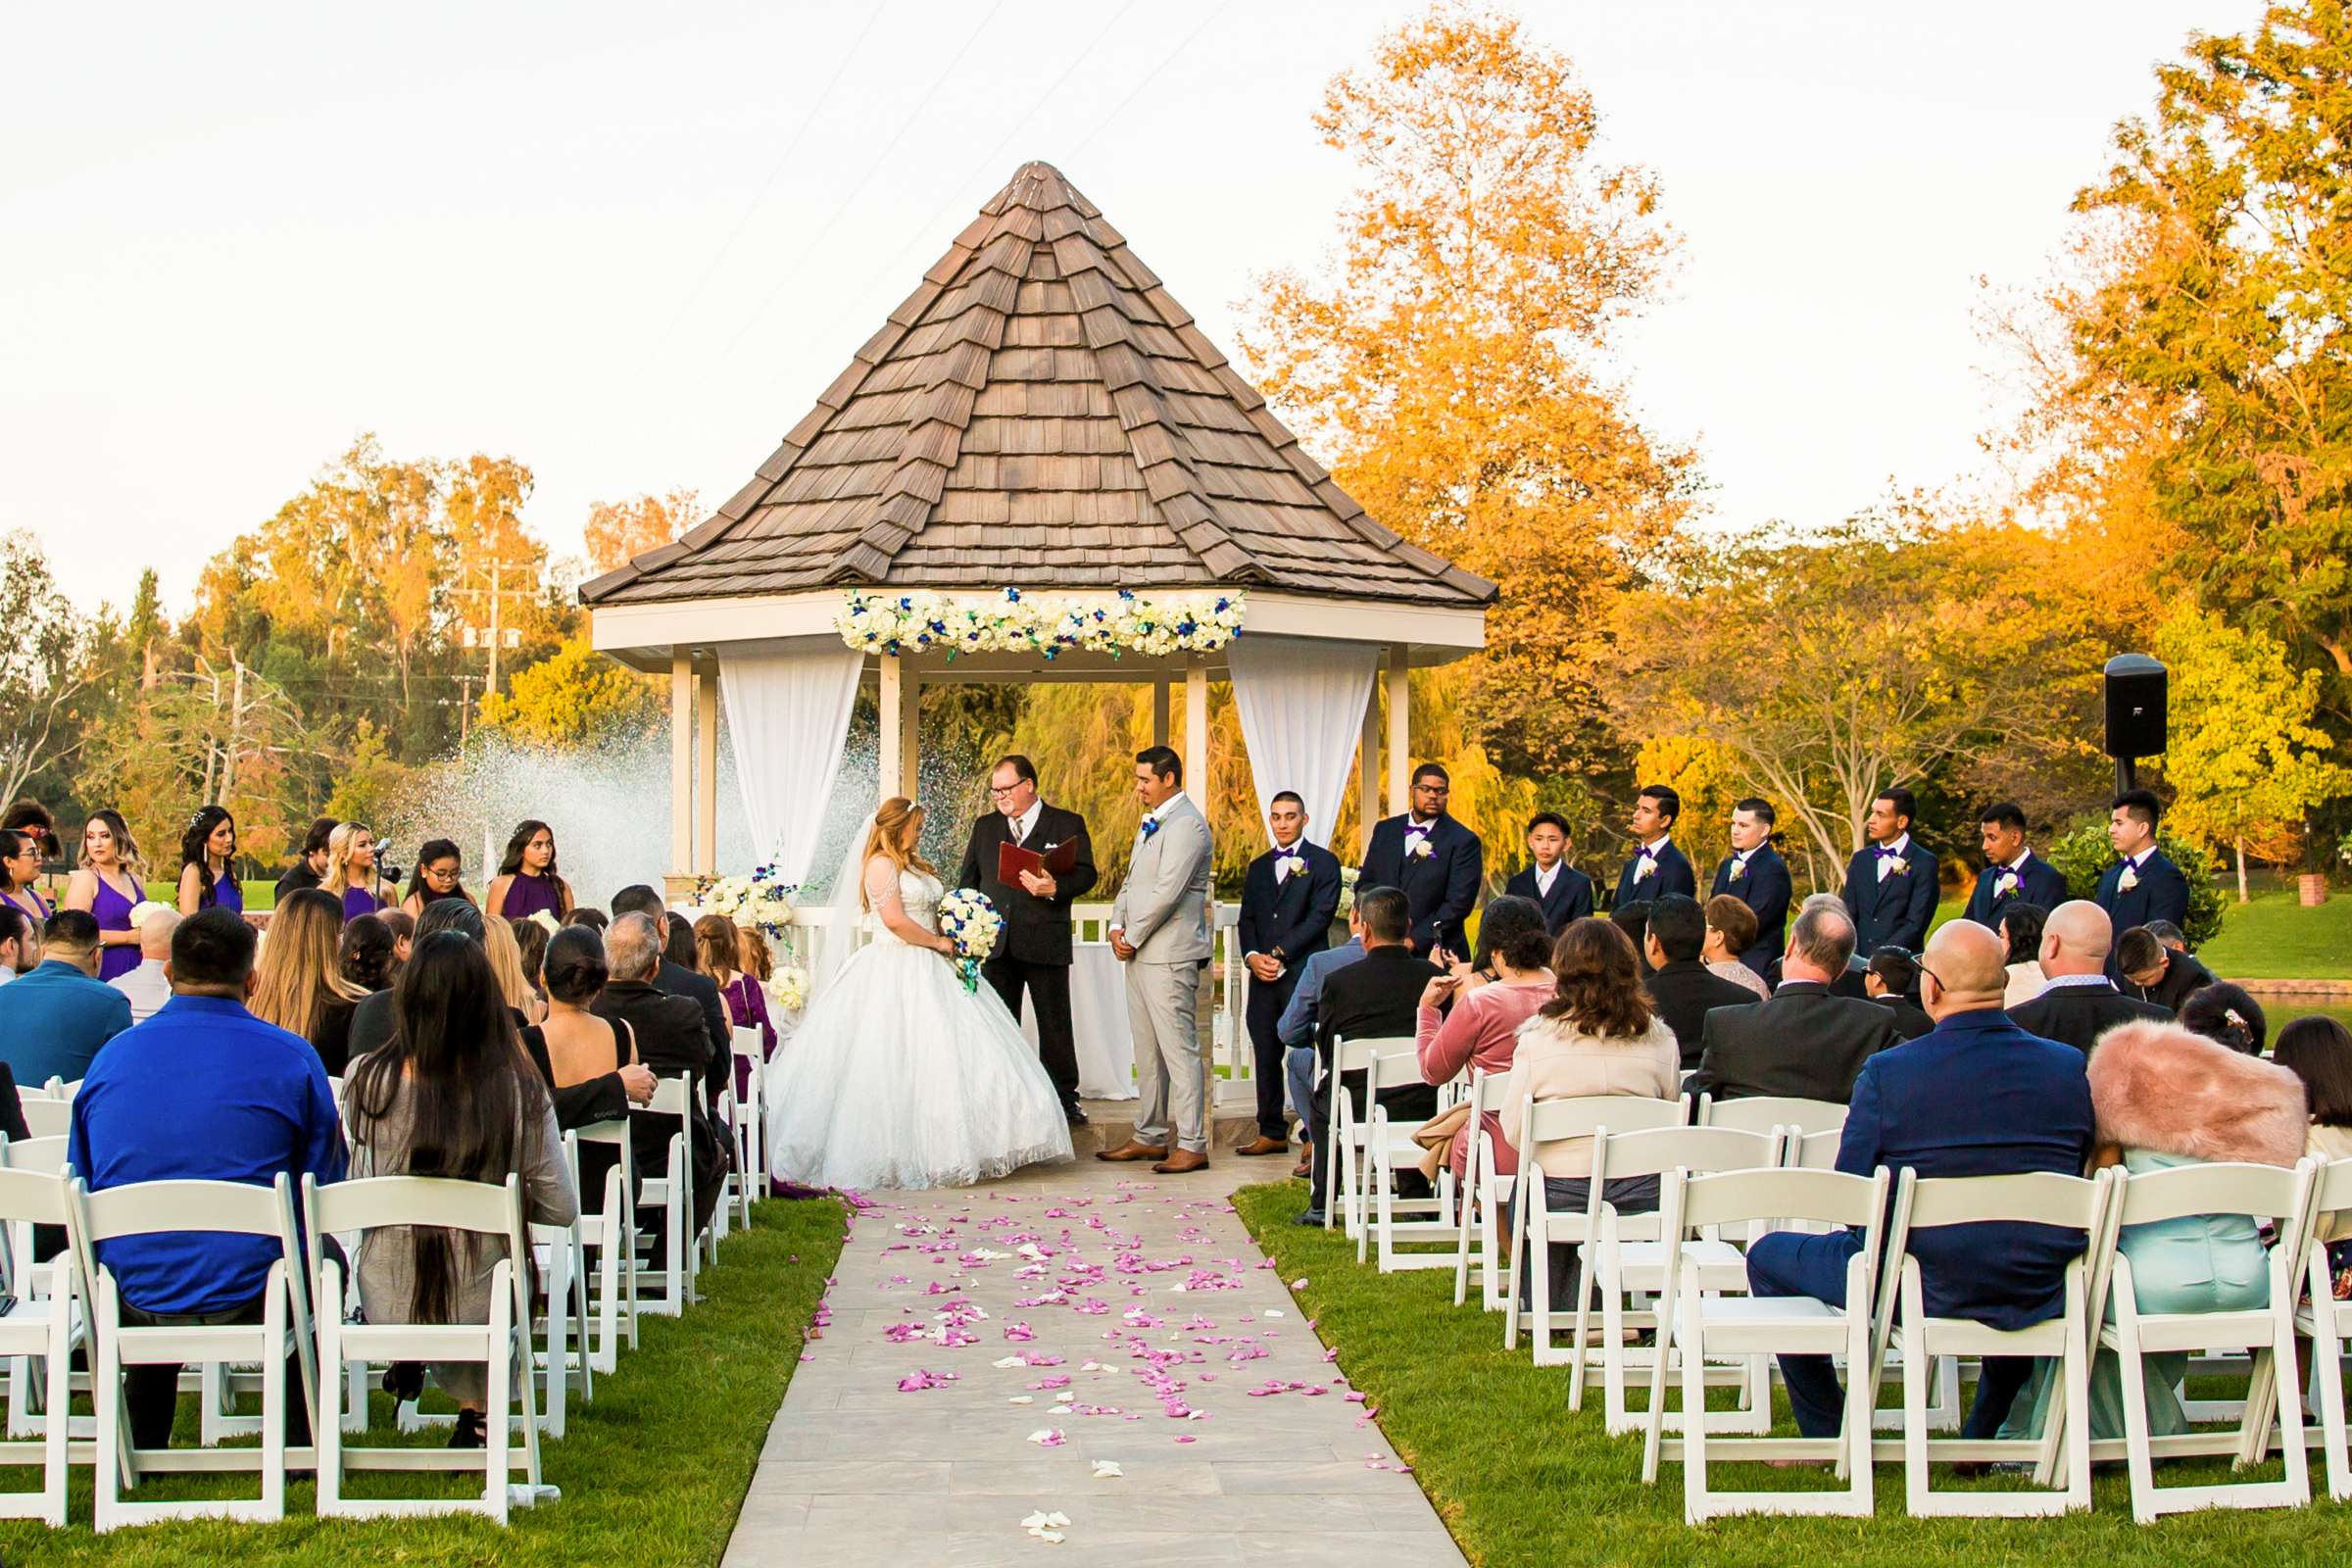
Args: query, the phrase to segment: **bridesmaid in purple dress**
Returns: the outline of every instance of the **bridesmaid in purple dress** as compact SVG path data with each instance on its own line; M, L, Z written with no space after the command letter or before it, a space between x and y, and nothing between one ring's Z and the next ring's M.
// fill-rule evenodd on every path
M346 822L333 829L328 841L328 868L319 886L341 902L346 921L386 908L389 901L375 862L375 851L371 831L362 823Z
M136 873L140 860L135 843L122 814L108 808L92 813L85 825L79 867L70 880L63 906L92 912L100 928L101 957L98 979L107 982L139 966L139 935L130 921L131 910L147 897Z
M220 805L207 805L194 815L181 840L181 866L177 894L177 908L184 917L209 907L221 907L243 914L242 888L230 870L237 844L236 828L231 814Z
M40 897L36 887L42 861L42 846L40 836L33 830L0 830L0 900L23 912L33 922L36 932L51 912L51 906Z
M548 823L530 818L518 824L509 841L498 874L485 893L484 911L517 922L545 909L559 924L567 920L574 906L571 892L558 871L556 843Z

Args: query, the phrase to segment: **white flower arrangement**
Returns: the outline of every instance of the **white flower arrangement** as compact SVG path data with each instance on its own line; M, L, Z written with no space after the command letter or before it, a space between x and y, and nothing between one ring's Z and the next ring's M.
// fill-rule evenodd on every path
M845 644L861 652L892 655L945 651L950 658L990 651L1035 652L1050 660L1069 649L1119 655L1130 651L1155 657L1220 649L1242 632L1247 597L1239 591L1155 596L1121 589L1108 605L1071 598L1032 597L1015 587L977 602L924 589L902 592L852 590L835 619Z
M967 993L976 991L981 965L993 954L1004 921L987 895L971 888L958 888L943 896L938 908L939 930L954 942L956 968Z
M174 906L153 900L144 900L133 906L127 913L128 929L135 931L140 930L148 918L161 913L174 912Z
M694 897L701 912L723 914L740 926L750 926L770 937L780 936L790 923L795 907L792 896L798 887L784 881L771 864L760 864L748 875L701 879Z
M762 987L769 1002L779 1011L796 1014L804 1010L808 999L810 977L807 969L798 965L787 964L777 966Z
M1297 854L1287 854L1277 858L1275 869L1282 877L1304 874L1306 868L1306 862L1303 856Z
M561 924L552 911L542 908L532 912L527 918L529 922L538 926L546 932L551 938L561 930Z
M1347 919L1352 915L1356 891L1361 875L1360 866L1343 866L1340 874L1342 886L1338 914L1340 918Z

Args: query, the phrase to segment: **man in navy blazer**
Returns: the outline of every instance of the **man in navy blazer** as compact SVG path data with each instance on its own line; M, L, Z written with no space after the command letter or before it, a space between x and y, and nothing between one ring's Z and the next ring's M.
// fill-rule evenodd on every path
M1917 954L1924 947L1938 896L1938 865L1936 858L1913 840L1910 831L1916 812L1916 800L1909 790L1892 786L1876 796L1864 827L1868 843L1850 860L1841 898L1857 930L1857 953L1865 959L1890 945Z
M1680 795L1669 786L1655 785L1641 789L1628 825L1639 848L1621 870L1611 907L1620 907L1637 900L1653 901L1672 892L1696 898L1696 877L1686 856L1671 841L1670 835L1680 813Z
M1964 911L1964 917L1995 930L2010 903L2025 902L2048 912L2071 898L2064 875L2031 850L2026 841L2026 821L2021 808L2006 801L1987 806L1980 814L1981 837L1985 862Z
M20 1084L37 1089L52 1077L80 1081L103 1044L131 1027L129 1002L124 993L97 980L101 937L95 918L85 910L59 909L46 920L40 950L43 961L0 990L0 1056Z
M1257 1136L1236 1150L1241 1155L1269 1155L1287 1152L1287 1125L1284 1114L1284 1047L1277 1024L1311 956L1326 949L1341 896L1341 866L1332 852L1303 838L1307 817L1301 796L1285 790L1274 797L1267 819L1273 846L1247 868L1239 913L1238 938L1250 975L1246 1018L1253 1050L1257 1109Z
M1526 838L1534 863L1513 874L1506 884L1505 894L1534 900L1543 909L1546 931L1555 939L1571 921L1591 915L1594 909L1592 879L1562 860L1569 834L1567 821L1556 812L1543 811L1532 817Z
M1757 918L1756 941L1739 956L1741 962L1760 976L1783 956L1792 885L1786 863L1769 842L1778 818L1773 806L1759 797L1747 797L1735 804L1730 826L1731 853L1716 866L1708 897L1728 895L1739 898Z
M1446 813L1450 791L1449 774L1437 762L1422 762L1412 774L1411 807L1406 814L1382 820L1376 826L1359 871L1359 890L1379 886L1399 888L1408 904L1408 950L1425 958L1441 945L1462 956L1468 953L1463 924L1476 906L1483 878L1483 844L1475 833Z
M2184 874L2155 846L2161 806L2151 791L2137 789L2116 796L2111 810L2110 841L2120 858L2101 875L2093 900L2108 912L2113 930L2118 934L2159 919L2185 929L2189 890ZM2110 979L2121 978L2113 953L2107 965Z
M2094 1122L2082 1053L2017 1028L2003 1010L2005 948L1996 933L1969 921L1953 921L1936 931L1921 963L1922 999L1937 1026L1930 1033L1870 1057L1856 1080L1837 1162L1838 1171L1867 1176L1882 1166L1930 1178L2038 1172L2080 1175L2092 1147ZM2012 1331L2060 1314L2065 1268L2086 1245L2082 1233L2039 1224L1999 1222L1916 1231L1909 1249L1921 1265L1926 1311ZM1756 1239L1746 1256L1751 1291L1758 1296L1804 1296L1841 1306L1848 1260L1861 1247L1851 1230L1817 1236L1781 1233ZM1792 1411L1805 1436L1834 1437L1842 1425L1842 1396L1829 1356L1782 1356ZM2032 1357L1987 1357L1962 1436L1992 1438L2032 1368Z

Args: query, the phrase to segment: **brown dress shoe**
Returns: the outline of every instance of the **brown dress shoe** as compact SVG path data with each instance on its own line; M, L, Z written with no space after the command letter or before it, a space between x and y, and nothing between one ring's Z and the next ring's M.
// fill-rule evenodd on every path
M1294 1178L1310 1178L1312 1173L1311 1154L1302 1154L1300 1158L1293 1168L1291 1173Z
M1208 1168L1210 1161L1205 1153L1178 1149L1165 1159L1152 1167L1157 1174L1182 1174Z
M1164 1147L1146 1146L1132 1139L1124 1145L1117 1149L1099 1152L1096 1156L1100 1160L1118 1162L1130 1162L1148 1159L1158 1160L1167 1157L1169 1151Z
M1243 1157L1271 1155L1287 1152L1289 1146L1286 1140L1261 1135L1236 1149L1235 1153Z

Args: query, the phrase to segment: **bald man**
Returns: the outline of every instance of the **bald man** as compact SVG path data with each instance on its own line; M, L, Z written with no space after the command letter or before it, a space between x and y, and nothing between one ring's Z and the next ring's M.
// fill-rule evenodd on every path
M2080 1176L2090 1152L2094 1126L2083 1054L2067 1046L2029 1034L2001 1009L2006 980L2003 944L1993 932L1968 921L1952 921L1932 936L1920 962L1922 1003L1937 1026L1930 1033L1870 1057L1856 1081L1836 1167L1865 1177L1881 1166L1934 1178L2047 1171ZM1926 1312L2015 1331L2060 1314L2065 1267L2084 1250L2082 1233L2034 1224L2000 1222L1915 1232L1909 1250L1922 1268ZM1848 1231L1820 1236L1777 1233L1756 1239L1746 1255L1751 1289L1758 1296L1802 1296L1843 1305L1847 1260L1860 1250L1860 1237ZM1806 1437L1836 1437L1842 1424L1844 1397L1827 1356L1781 1357L1795 1418ZM2030 1357L1987 1357L1962 1436L1993 1438L2033 1364Z
M2057 906L2046 918L2037 961L2047 985L2034 1000L2011 1010L2011 1018L2026 1032L2073 1046L2087 1056L2097 1039L2110 1029L2134 1020L2170 1021L2171 1011L2159 1004L2125 996L2107 976L2112 928L2108 912L2091 901L2074 901Z

